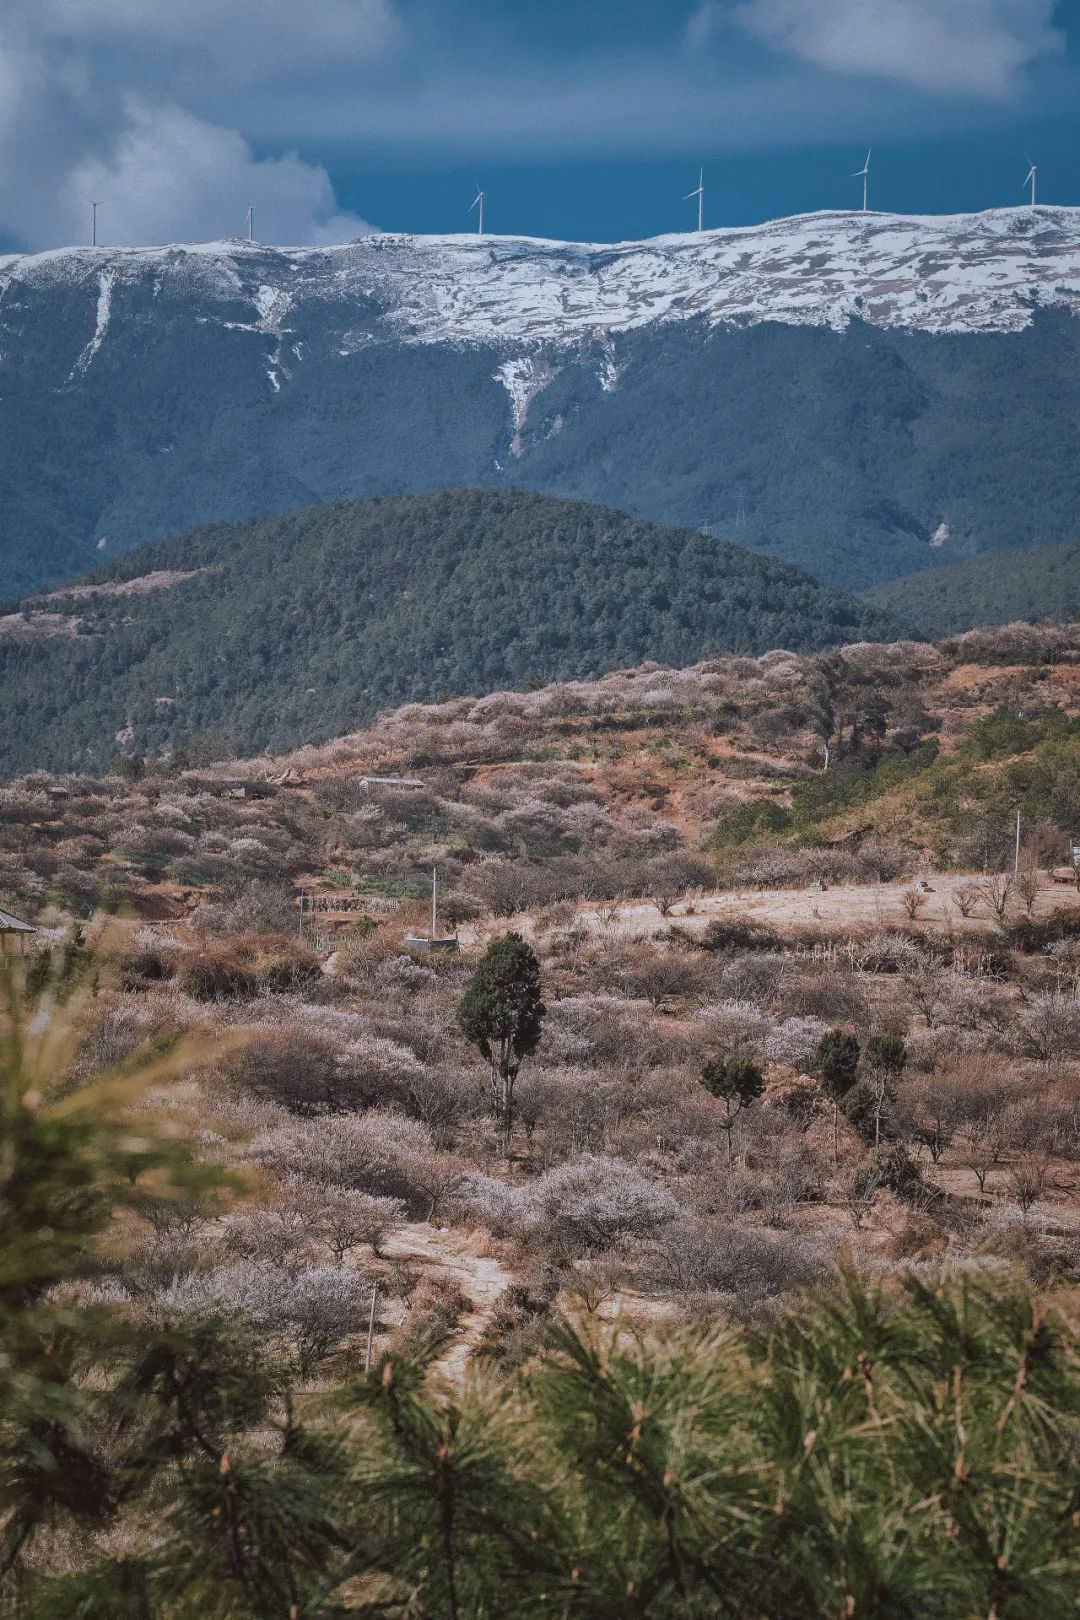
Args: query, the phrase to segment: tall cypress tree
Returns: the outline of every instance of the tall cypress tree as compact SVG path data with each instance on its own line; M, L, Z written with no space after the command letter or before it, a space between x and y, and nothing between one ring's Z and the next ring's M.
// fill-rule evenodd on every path
M489 1064L492 1108L501 1123L508 1142L512 1131L515 1082L524 1058L535 1053L540 1041L545 1008L541 996L540 965L535 953L519 934L513 932L491 943L479 964L457 1010L458 1022L467 1039L479 1049Z

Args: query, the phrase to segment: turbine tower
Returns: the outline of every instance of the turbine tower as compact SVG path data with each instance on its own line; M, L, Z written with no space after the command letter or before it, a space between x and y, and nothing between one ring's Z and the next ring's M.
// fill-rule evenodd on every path
M871 148L868 150L863 169L854 173L851 178L862 178L863 182L863 195L862 212L868 211L868 181L870 169Z
M91 208L92 242L92 246L96 247L97 243L97 211L99 206L99 202L89 197L87 194L83 193L84 198L89 204Z
M484 235L484 199L485 195L477 181L477 192L473 201L470 205L469 212L471 212L474 208L478 208L478 220L477 229L478 235Z
M253 237L254 204L249 204L247 211L246 220L247 240L252 243Z
M703 175L703 166L699 171L699 184L697 188L686 196L683 200L689 200L696 197L698 206L697 229L699 233L703 231L703 202L704 198Z
M1030 201L1030 205L1033 209L1036 205L1036 195L1037 165L1032 162L1025 152L1025 159L1029 164L1029 170L1024 182L1025 188L1030 181L1031 190Z

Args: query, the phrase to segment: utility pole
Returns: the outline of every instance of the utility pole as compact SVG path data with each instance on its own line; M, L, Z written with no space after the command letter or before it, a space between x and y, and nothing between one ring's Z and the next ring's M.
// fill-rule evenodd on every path
M366 1344L364 1370L366 1375L370 1370L373 1344L373 1337L378 1289L377 1281L372 1287L372 1295Z
M431 936L433 943L437 936L437 868L433 868L432 893L431 926Z
M305 898L306 891L301 888L299 900L299 936L302 942L304 935L304 920Z
M1021 812L1018 806L1016 814L1015 849L1014 862L1014 878L1018 877L1019 873L1021 838Z

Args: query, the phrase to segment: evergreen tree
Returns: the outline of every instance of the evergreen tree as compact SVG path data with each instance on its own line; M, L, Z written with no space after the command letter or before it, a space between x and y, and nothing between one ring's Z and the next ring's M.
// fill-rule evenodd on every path
M522 1059L535 1053L540 1040L545 1009L541 996L540 965L535 953L519 934L511 933L492 943L479 963L457 1010L458 1022L467 1039L478 1048L489 1064L492 1107L509 1142L513 1124L514 1090Z
M826 1093L835 1101L841 1100L856 1082L861 1052L860 1043L854 1035L838 1030L833 1030L826 1033L819 1042L812 1061L812 1068Z
M702 1082L708 1092L725 1103L725 1115L721 1125L726 1133L728 1163L732 1163L732 1135L737 1115L752 1104L762 1093L764 1081L761 1069L748 1060L737 1058L725 1059L717 1057L707 1061L702 1070Z
M81 1616L91 1620L251 1620L286 1613L326 1578L339 1540L331 1517L335 1451L306 1439L289 1416L287 1377L253 1333L231 1318L179 1324L156 1312L108 1302L109 1256L141 1207L204 1192L209 1178L174 1138L155 1132L152 1113L130 1111L151 1088L211 1054L188 1045L145 1055L82 1086L68 1077L86 1005L93 994L95 965L87 958L62 987L54 974L34 1002L14 962L2 963L0 996L0 1613L31 1617Z

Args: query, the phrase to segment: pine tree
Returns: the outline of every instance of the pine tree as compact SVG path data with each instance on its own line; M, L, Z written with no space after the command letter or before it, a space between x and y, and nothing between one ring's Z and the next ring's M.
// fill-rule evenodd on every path
M716 1057L706 1062L702 1070L702 1082L706 1090L725 1104L725 1115L722 1123L726 1134L728 1163L732 1163L732 1136L737 1116L761 1096L764 1085L763 1071L749 1060L737 1058L725 1059Z
M233 1318L192 1324L100 1301L94 1285L108 1277L107 1252L142 1206L202 1195L211 1179L180 1143L155 1131L152 1112L130 1113L148 1090L209 1056L205 1047L180 1046L138 1058L82 1087L69 1078L84 1011L95 990L96 966L88 958L58 986L58 975L46 976L41 999L28 1005L25 980L10 960L0 972L0 1614L118 1620L239 1620L286 1613L325 1580L339 1544L331 1513L336 1445L309 1441L290 1419L287 1376L252 1333Z
M513 1125L515 1084L523 1059L537 1051L546 1009L541 998L540 965L535 953L519 934L511 933L492 943L479 963L457 1010L458 1023L469 1042L476 1045L489 1064L492 1107L509 1142Z

